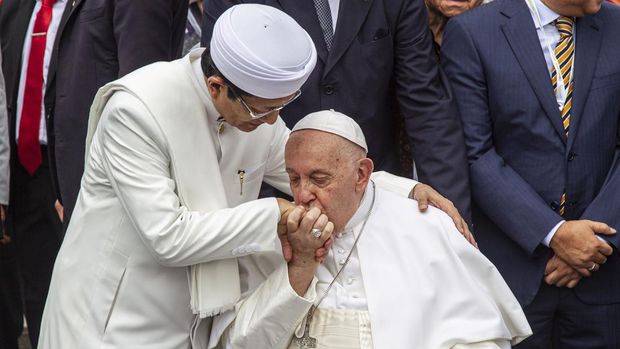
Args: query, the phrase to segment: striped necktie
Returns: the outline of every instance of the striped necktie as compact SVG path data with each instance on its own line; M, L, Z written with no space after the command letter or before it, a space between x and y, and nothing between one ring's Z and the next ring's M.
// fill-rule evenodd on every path
M566 137L568 137L570 122L570 116L572 104L572 97L574 85L573 79L571 79L571 72L573 64L574 54L575 49L573 33L574 20L573 18L561 16L555 21L555 25L560 34L560 38L555 48L554 53L559 65L561 73L560 75L565 86L569 86L561 113L562 121ZM552 82L555 94L558 95L558 88L557 84L558 74L554 65L552 73ZM565 211L566 195L567 194L563 193L560 201L559 214L564 215Z

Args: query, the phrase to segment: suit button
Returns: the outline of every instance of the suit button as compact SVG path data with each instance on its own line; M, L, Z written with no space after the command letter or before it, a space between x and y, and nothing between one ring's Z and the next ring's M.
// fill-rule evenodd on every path
M559 202L555 201L554 201L550 203L550 207L555 211L557 211L560 207L560 206Z
M334 93L334 89L333 85L329 84L323 86L323 90L324 94L328 95L332 95Z
M569 204L569 206L573 207L573 206L577 205L578 202L576 201L570 201Z
M568 155L568 161L573 161L577 155L575 153L571 152Z

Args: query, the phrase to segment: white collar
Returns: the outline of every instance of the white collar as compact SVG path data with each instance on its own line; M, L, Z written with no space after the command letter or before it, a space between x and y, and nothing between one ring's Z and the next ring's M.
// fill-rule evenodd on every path
M192 77L196 88L201 99L207 108L207 110L215 109L205 80L201 65L201 58L204 48L200 48L190 51L184 58L188 60L193 72ZM207 115L210 124L217 125L220 115L218 112L214 113L208 112Z
M537 9L543 26L553 23L557 18L561 17L561 15L555 12L546 5L540 0L532 0ZM537 29L541 29L539 24L538 21L534 20L535 25Z
M372 183L369 181L367 185L362 198L360 204L358 208L354 214L348 222L343 230L343 233L350 231L362 222L367 215L371 207L372 199Z

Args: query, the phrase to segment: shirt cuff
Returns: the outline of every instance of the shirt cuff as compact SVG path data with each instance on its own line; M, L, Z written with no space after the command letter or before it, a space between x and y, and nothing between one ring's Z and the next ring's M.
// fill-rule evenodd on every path
M555 225L542 241L543 245L549 247L552 239L561 225L566 222L564 221L566 220L562 220Z

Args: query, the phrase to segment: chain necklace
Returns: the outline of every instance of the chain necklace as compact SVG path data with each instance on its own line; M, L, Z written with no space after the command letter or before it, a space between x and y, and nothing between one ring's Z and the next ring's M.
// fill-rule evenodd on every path
M317 308L326 297L340 275L347 265L354 250L363 232L367 222L372 212L374 206L376 194L376 188L375 183L371 181L373 193L371 204L362 224L360 231L354 242L353 246L347 256L345 261L332 280L325 291L316 303L312 305L307 315L303 336L299 338L294 336L293 340L300 349L305 349L316 348L316 338L311 337L309 333L310 324Z

